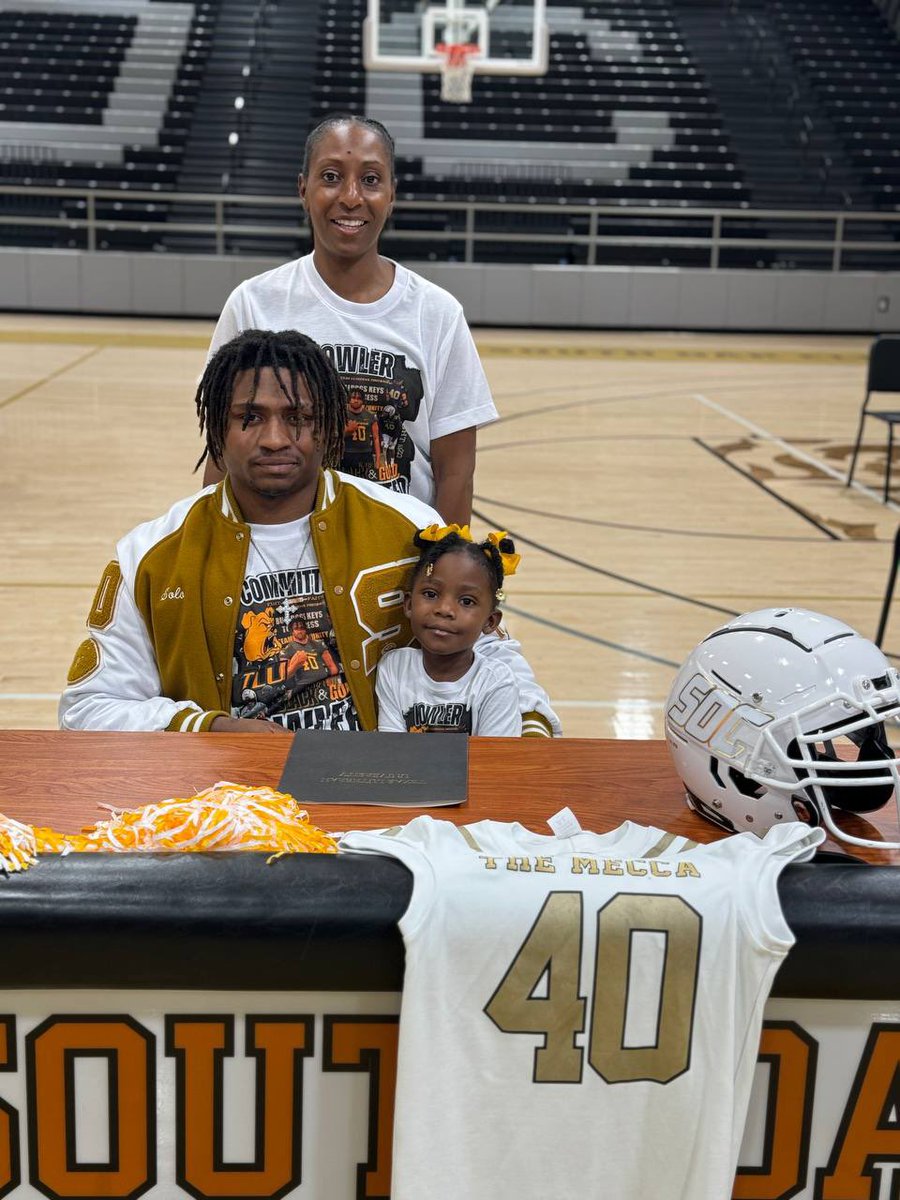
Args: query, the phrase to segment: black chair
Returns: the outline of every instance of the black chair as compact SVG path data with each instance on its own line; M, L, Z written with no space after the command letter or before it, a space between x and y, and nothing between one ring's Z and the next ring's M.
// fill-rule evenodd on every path
M883 649L883 641L893 597L900 560L900 526L898 526L894 539L891 564L879 619L878 629L874 639L877 646Z
M889 392L900 393L900 336L879 336L874 342L870 350L865 398L861 409L858 431L848 473L847 486L851 484L862 439L864 423L867 417L873 417L886 423L888 431L888 445L884 484L884 502L888 501L890 490L894 425L900 423L900 409L869 411L868 406L870 395L874 392Z

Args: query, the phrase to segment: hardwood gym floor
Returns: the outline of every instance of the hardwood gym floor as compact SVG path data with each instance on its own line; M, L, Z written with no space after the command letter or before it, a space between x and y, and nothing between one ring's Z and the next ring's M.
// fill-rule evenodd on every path
M662 737L662 706L676 668L697 641L734 613L771 605L804 605L844 619L874 637L887 577L898 509L880 502L885 450L881 425L872 421L853 490L843 486L863 391L868 338L851 337L697 335L484 330L475 332L502 419L480 433L474 527L507 527L517 538L524 562L507 589L507 622L554 701L569 735L634 738ZM212 322L0 315L0 435L5 451L0 491L0 528L8 553L0 593L7 616L0 631L0 727L53 727L58 694L100 573L118 535L199 486L191 470L200 450L192 401ZM900 652L900 621L888 624L885 647Z

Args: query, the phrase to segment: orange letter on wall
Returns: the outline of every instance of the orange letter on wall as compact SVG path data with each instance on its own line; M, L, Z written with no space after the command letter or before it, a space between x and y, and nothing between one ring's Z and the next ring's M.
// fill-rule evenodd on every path
M5 1196L19 1185L21 1181L18 1136L18 1112L4 1101L0 1101L0 1197ZM15 1072L17 1068L16 1055L16 1032L15 1017L10 1015L0 1016L0 1072Z
M889 1123L889 1109L895 1098L893 1085L900 1062L900 1031L896 1024L874 1023L871 1028L827 1167L816 1172L816 1200L873 1200L879 1191L872 1170L874 1162L900 1161L900 1130L895 1121Z
M770 1063L770 1081L762 1167L738 1169L732 1200L788 1200L805 1188L808 1164L809 1138L815 1082L817 1043L799 1026L792 1022L766 1021L760 1043L759 1059Z
M246 1016L246 1055L256 1057L257 1143L255 1161L245 1164L225 1164L223 1139L222 1059L233 1056L234 1022L231 1016L166 1017L166 1054L176 1058L176 1178L179 1185L199 1200L230 1197L279 1197L301 1184L303 1058L313 1053L313 1017Z
M28 1092L30 1179L45 1195L63 1197L105 1197L133 1200L155 1184L155 1038L130 1016L52 1016L26 1036ZM75 1151L76 1124L79 1114L90 1120L79 1108L74 1085L74 1062L80 1057L99 1057L109 1059L109 1160L103 1163L79 1163Z

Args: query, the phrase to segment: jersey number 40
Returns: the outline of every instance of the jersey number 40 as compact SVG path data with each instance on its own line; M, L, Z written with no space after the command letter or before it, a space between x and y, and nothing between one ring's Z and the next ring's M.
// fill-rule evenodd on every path
M609 1084L645 1080L666 1084L689 1068L701 935L701 916L679 896L618 893L598 911L591 1022L587 1049L589 1066ZM585 1031L586 999L580 993L583 932L583 893L555 891L548 896L536 920L484 1011L499 1029L507 1033L543 1034L544 1042L535 1052L533 1081L539 1083L581 1083L584 1052L575 1037ZM643 957L657 960L657 969L632 970L633 953L642 934L663 951ZM634 1033L640 1027L653 1030L652 1038ZM535 994L546 977L542 996Z

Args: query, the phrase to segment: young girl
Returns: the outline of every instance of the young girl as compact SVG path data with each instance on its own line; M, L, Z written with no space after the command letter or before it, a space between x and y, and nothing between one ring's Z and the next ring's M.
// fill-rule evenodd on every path
M467 526L430 527L414 535L422 554L412 573L409 592L405 595L405 611L420 648L400 648L385 655L379 663L376 685L380 731L405 732L457 731L488 736L522 736L518 688L511 670L504 664L476 654L473 647L481 635L492 633L500 625L503 576L513 574L520 559L506 534L492 534L482 543L473 543Z

